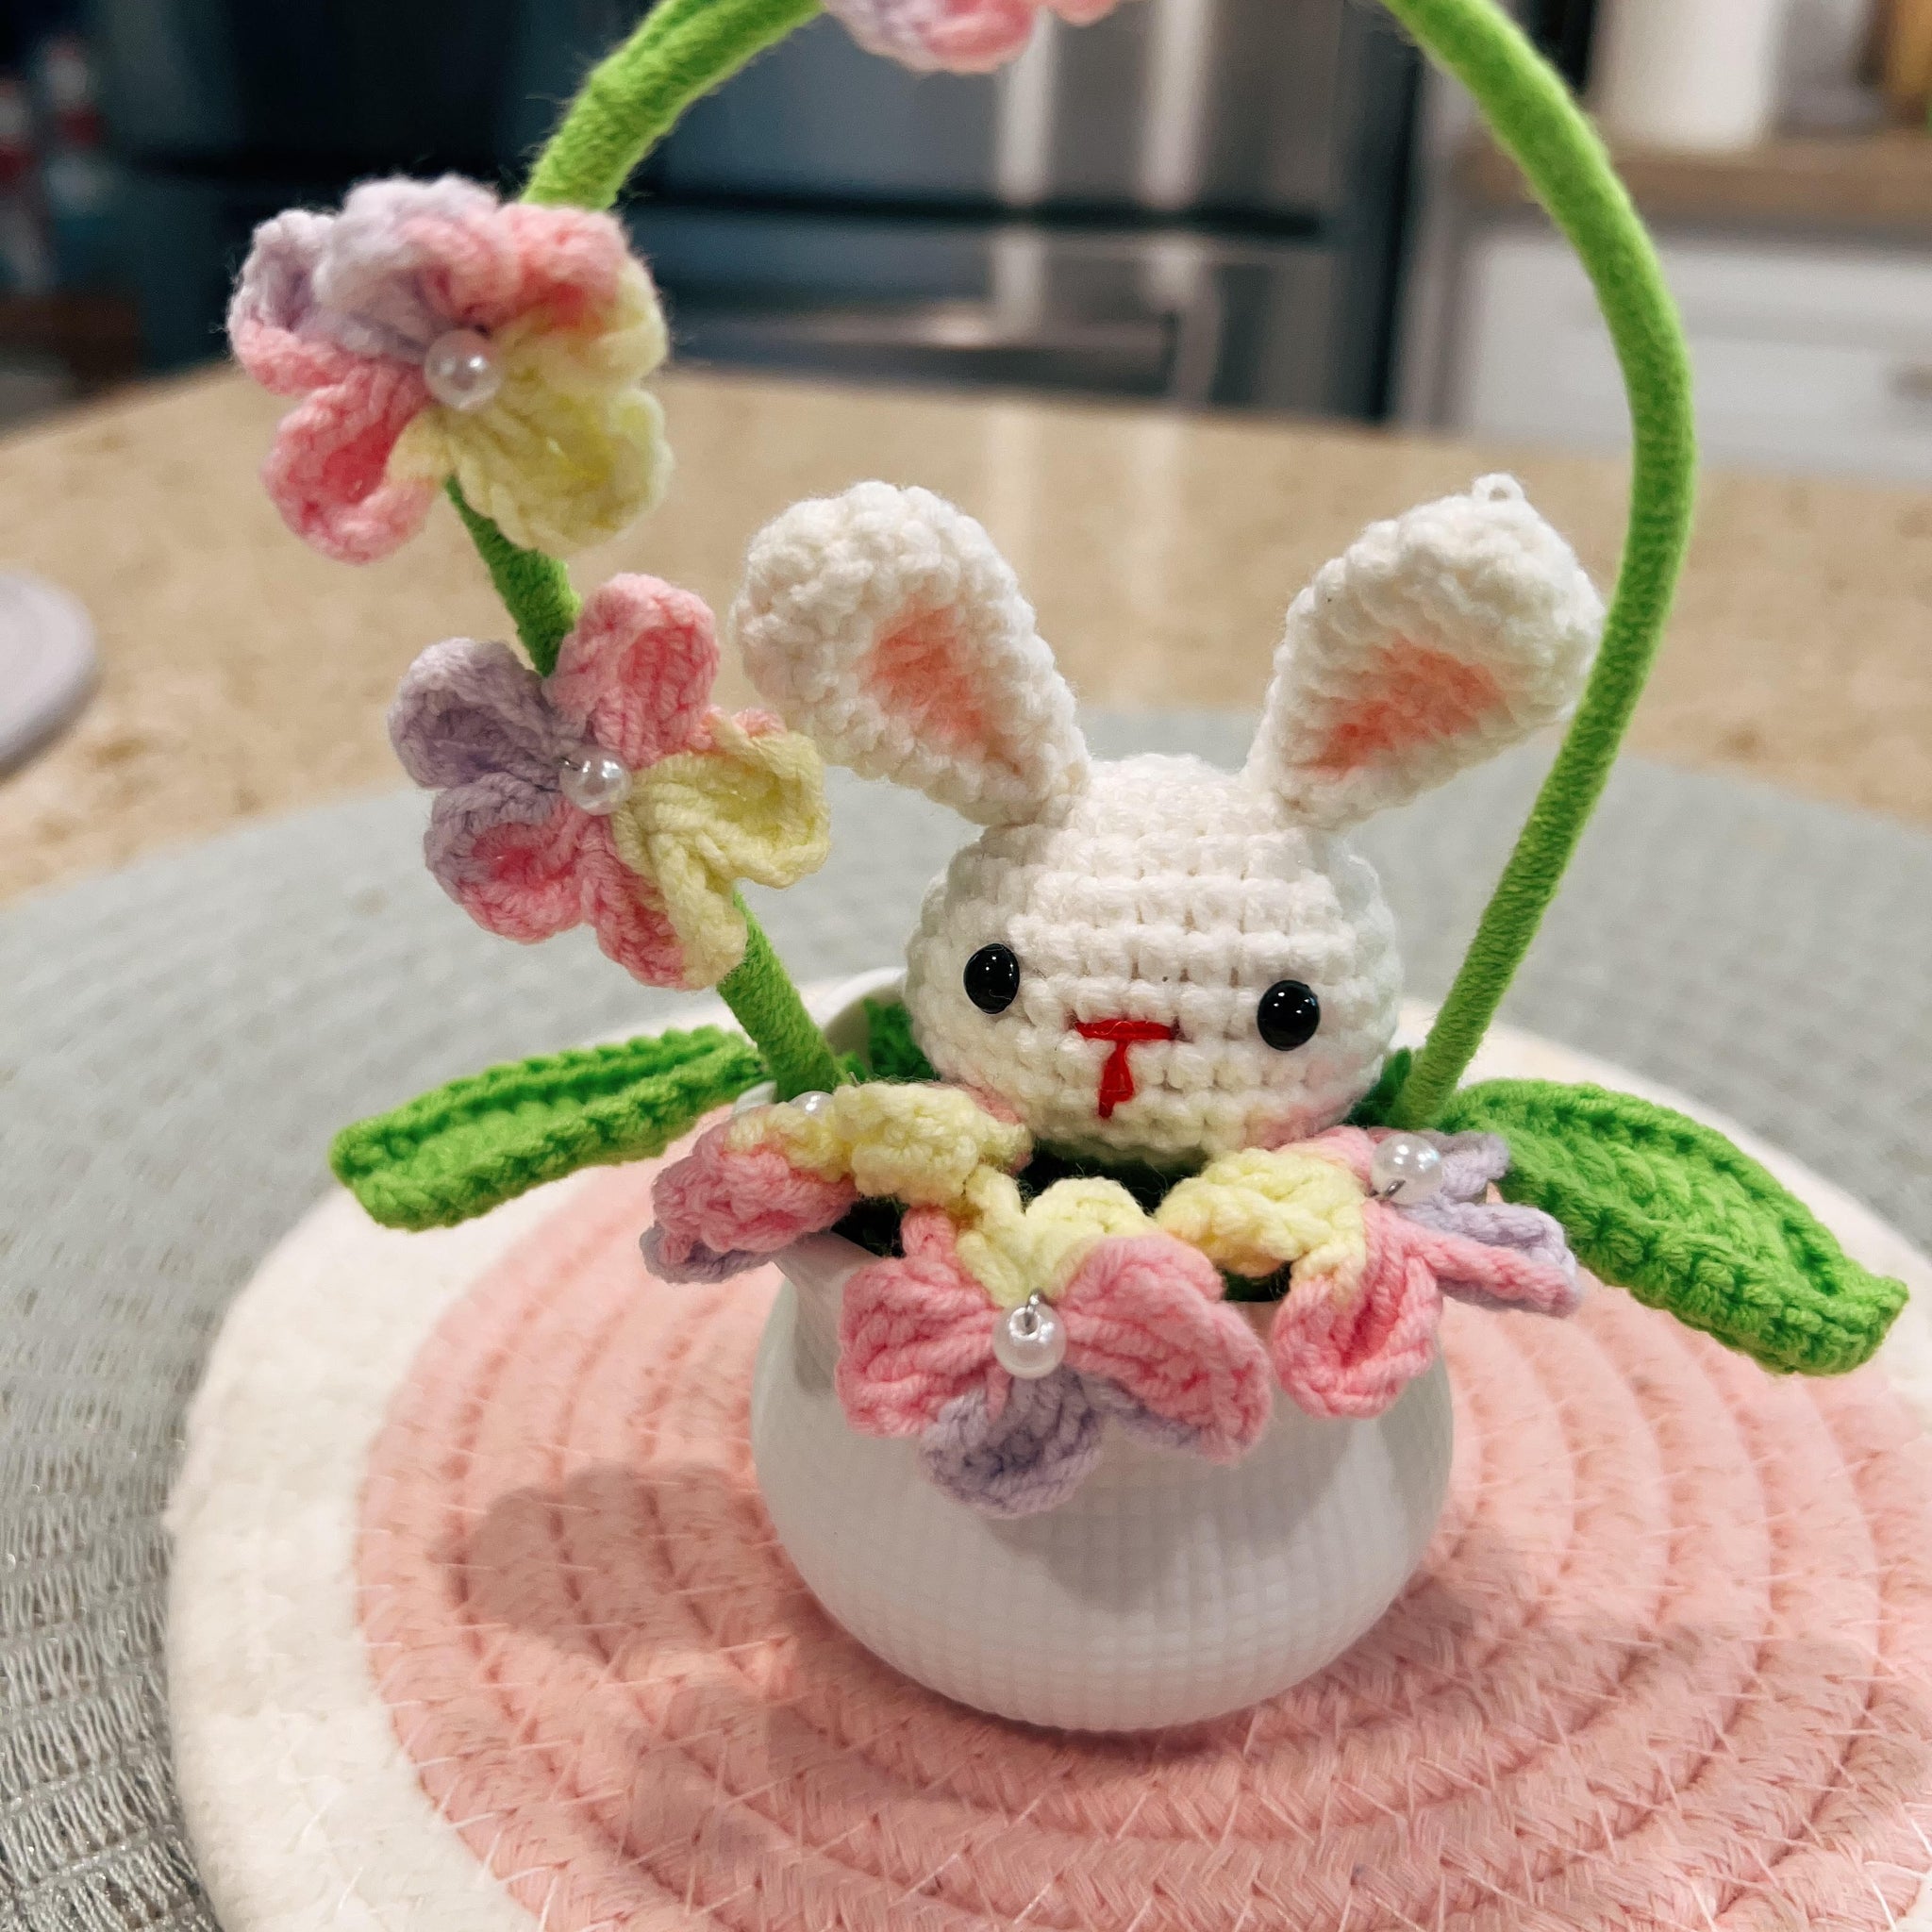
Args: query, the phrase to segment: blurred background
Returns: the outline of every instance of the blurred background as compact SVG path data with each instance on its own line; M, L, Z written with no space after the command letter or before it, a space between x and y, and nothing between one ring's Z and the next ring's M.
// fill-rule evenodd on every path
M1456 97L1363 0L1133 0L1094 27L1041 31L1024 58L997 78L917 77L864 54L830 21L808 27L690 116L637 180L624 209L665 286L684 358L887 381L1075 391L1447 427L1529 442L1612 448L1622 440L1622 391L1582 276ZM5 0L0 65L0 419L14 423L135 376L216 358L225 291L253 224L293 201L332 202L358 175L450 168L512 183L589 61L635 21L637 0ZM1694 341L1707 448L1719 460L1895 478L1932 478L1932 0L1526 0L1524 21L1591 99L1660 235Z

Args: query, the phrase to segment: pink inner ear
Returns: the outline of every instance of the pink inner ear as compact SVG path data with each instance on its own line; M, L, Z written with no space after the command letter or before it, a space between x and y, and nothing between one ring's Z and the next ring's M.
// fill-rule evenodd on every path
M991 732L981 697L963 662L965 645L952 611L943 608L912 614L880 636L867 659L862 675L884 709L927 744L948 752L976 751L983 756L991 753Z
M1468 735L1505 704L1501 688L1489 669L1397 639L1386 652L1368 690L1338 709L1311 763L1316 769L1335 774L1347 774L1424 745Z

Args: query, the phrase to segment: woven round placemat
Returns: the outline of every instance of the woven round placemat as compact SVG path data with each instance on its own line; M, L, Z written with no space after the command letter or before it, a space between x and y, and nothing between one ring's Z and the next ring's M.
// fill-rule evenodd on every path
M1444 1328L1458 1434L1448 1507L1422 1572L1377 1628L1321 1676L1251 1711L1150 1739L1076 1738L992 1722L919 1689L867 1654L818 1610L772 1539L747 1446L752 1358L776 1281L770 1272L710 1291L648 1284L636 1258L653 1169L595 1175L453 1234L398 1239L332 1199L279 1247L230 1314L192 1415L188 1462L175 1499L170 1657L179 1774L194 1849L227 1932L786 1928L786 1932L1053 1926L1111 1932L1240 1927L1679 1932L1684 1926L1932 1926L1932 1449L1919 1415L1932 1360L1932 1267L1820 1182L1792 1176L1870 1263L1904 1268L1920 1297L1887 1347L1916 1404L1872 1372L1832 1383L1775 1378L1609 1290L1567 1324L1456 1309ZM1504 1033L1491 1042L1486 1073L1598 1078L1600 1066Z
M0 1710L0 1923L41 1928L210 1924L183 1842L169 1774L160 1669L164 1552L158 1511L176 1465L181 1415L220 1314L273 1241L324 1189L328 1134L342 1121L483 1063L668 1016L675 1003L644 994L574 940L525 953L477 934L423 876L416 846L422 801L395 794L272 823L0 913L0 1637L8 1674ZM1931 1245L1932 1093L1922 1043L1932 1032L1932 838L1902 826L1631 761L1623 772L1510 1006L1520 1022L1669 1080L1767 1133ZM824 876L759 908L790 963L809 976L854 972L891 956L926 878L963 834L956 821L904 795L840 783L835 857ZM1441 990L1534 783L1534 760L1515 758L1371 829L1422 992ZM1231 763L1246 743L1241 720L1096 720L1101 749L1191 748Z

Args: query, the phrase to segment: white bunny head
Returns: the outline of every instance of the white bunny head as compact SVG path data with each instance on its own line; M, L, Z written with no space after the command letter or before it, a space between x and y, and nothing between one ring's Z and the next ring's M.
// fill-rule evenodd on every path
M919 1042L941 1075L1007 1103L1041 1141L1077 1154L1179 1166L1240 1147L1279 1145L1334 1124L1374 1085L1394 1030L1401 984L1392 924L1373 869L1348 847L1344 830L1560 718L1575 699L1601 628L1602 606L1572 551L1505 477L1374 526L1320 574L1291 608L1260 727L1242 773L1230 775L1187 757L1090 762L1072 701L1011 572L978 524L930 492L874 483L791 508L756 538L732 621L751 676L768 701L836 762L921 790L988 827L930 888L908 955L907 1002Z

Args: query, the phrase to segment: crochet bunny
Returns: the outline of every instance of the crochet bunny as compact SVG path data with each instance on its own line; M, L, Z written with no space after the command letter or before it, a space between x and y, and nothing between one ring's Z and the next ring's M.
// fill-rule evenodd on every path
M918 1041L940 1074L1008 1109L1040 1141L1077 1155L1181 1168L1235 1149L1282 1147L1341 1121L1374 1083L1395 1028L1401 978L1391 917L1373 870L1348 844L1347 829L1563 717L1578 693L1602 627L1602 604L1572 550L1504 476L1370 527L1291 607L1260 725L1243 771L1230 775L1185 756L1091 760L1063 682L1012 573L979 525L931 492L874 482L790 508L756 538L732 621L748 671L766 700L835 762L921 790L987 827L931 887L908 954L907 1004Z

